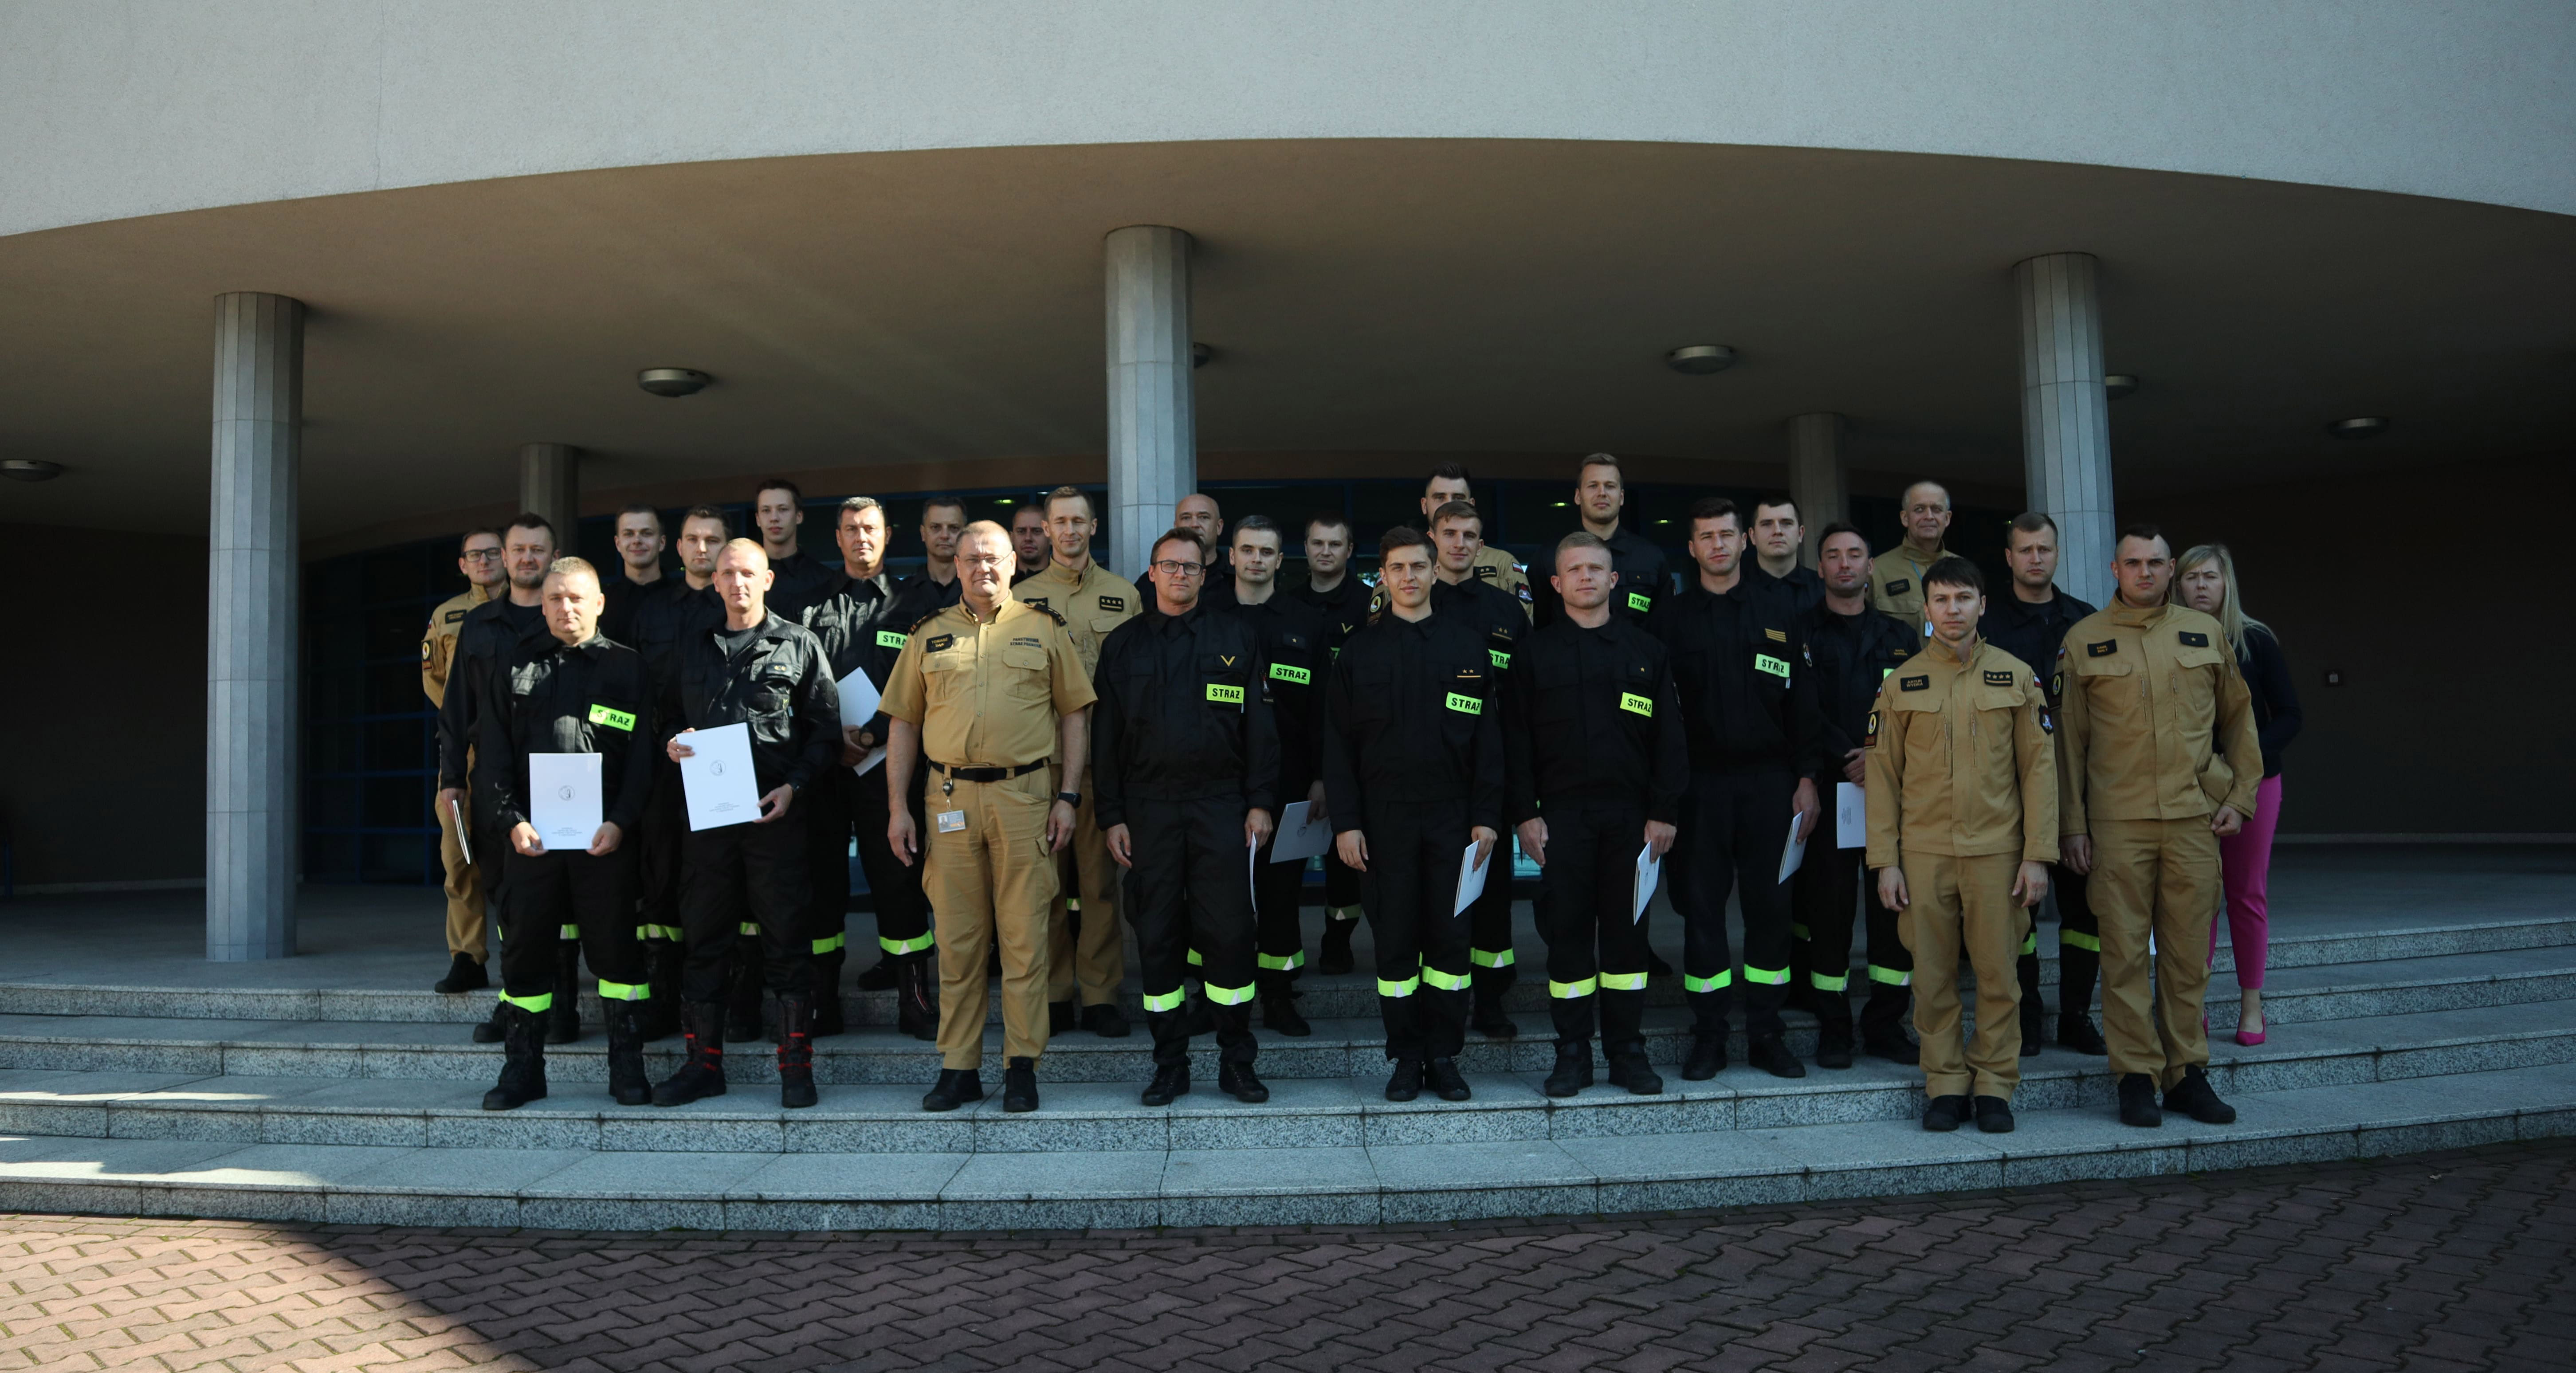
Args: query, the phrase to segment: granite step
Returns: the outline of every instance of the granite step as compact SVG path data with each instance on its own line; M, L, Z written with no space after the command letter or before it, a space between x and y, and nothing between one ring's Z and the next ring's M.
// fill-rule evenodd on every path
M2331 1160L2576 1134L2576 1064L2562 1064L2238 1095L2239 1122L2209 1127L2174 1116L2159 1130L2126 1129L2100 1104L2051 1109L2026 1100L2016 1133L1928 1135L1907 1118L1683 1133L1258 1148L1141 1147L1062 1154L1015 1152L792 1152L776 1148L663 1151L0 1136L0 1207L22 1211L248 1218L336 1223L620 1230L977 1230L1396 1223L1510 1216L1587 1215L1926 1193Z

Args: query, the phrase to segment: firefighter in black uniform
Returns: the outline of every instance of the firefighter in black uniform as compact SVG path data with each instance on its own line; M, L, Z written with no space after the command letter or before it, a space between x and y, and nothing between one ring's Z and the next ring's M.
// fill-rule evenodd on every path
M1320 694L1331 661L1367 618L1373 589L1350 569L1354 534L1346 518L1331 512L1310 517L1303 536L1308 575L1304 584L1289 589L1292 596L1315 610L1323 622L1325 660L1315 682ZM1341 861L1338 852L1328 847L1324 860L1326 916L1317 958L1317 969L1326 974L1348 974L1355 966L1350 940L1362 916L1360 874Z
M845 918L849 895L847 858L853 837L876 911L880 950L896 975L898 1030L926 1042L936 1037L937 1010L930 970L929 914L917 870L895 858L887 842L888 801L880 754L889 732L881 711L865 719L842 719L841 767L828 769L802 799L813 806L809 821L815 886L810 936L815 974L814 1032L818 1037L843 1032L840 977L846 958ZM843 502L834 534L845 561L811 599L802 621L821 643L837 682L860 670L880 693L906 641L910 621L896 621L897 590L882 565L888 535L883 507L861 495Z
M470 803L490 789L481 779L482 759L472 751L482 736L482 717L496 708L499 664L517 648L540 653L553 639L546 627L542 603L544 581L554 557L556 535L543 515L523 513L505 529L503 554L508 590L471 610L459 628L444 695L437 716L439 775L435 805L444 813L453 804L466 804L473 830L469 846L480 862L490 866L487 882L496 887L508 867L506 832ZM575 942L557 945L551 983L561 1008L548 1016L545 1031L548 1042L567 1043L578 1039L579 1023L574 994L578 973L579 945ZM474 1028L475 1042L502 1042L504 1032L503 1003L496 1003L493 1017Z
M1574 502L1584 532L1600 539L1610 554L1616 581L1608 603L1613 613L1642 626L1656 603L1669 593L1668 560L1663 550L1620 523L1625 501L1624 476L1618 460L1608 453L1593 453L1580 460ZM1537 624L1545 625L1562 613L1557 593L1542 580L1531 587Z
M1810 835L1819 811L1813 776L1825 770L1823 723L1811 676L1804 668L1787 602L1753 588L1741 575L1745 543L1739 510L1727 499L1709 496L1690 508L1691 548L1698 573L1680 594L1659 606L1650 626L1670 652L1681 699L1691 770L1674 857L1674 902L1685 923L1684 991L1694 1016L1694 1041L1683 1071L1686 1080L1705 1080L1724 1067L1734 964L1725 929L1729 888L1739 891L1745 932L1744 969L1748 1059L1777 1077L1803 1077L1805 1068L1784 1046L1781 1010L1789 979L1789 891L1779 872L1792 826Z
M1431 605L1433 556L1425 534L1398 527L1381 538L1381 581L1390 605L1349 641L1336 661L1327 694L1324 770L1336 845L1344 861L1363 874L1375 947L1377 986L1393 1070L1384 1093L1390 1101L1412 1101L1427 1082L1443 1100L1466 1100L1471 1092L1454 1062L1462 1042L1469 987L1469 922L1455 902L1462 859L1472 845L1476 865L1497 882L1508 875L1492 872L1504 804L1504 768L1494 670L1483 629Z
M678 1033L685 940L679 912L680 858L686 828L683 785L677 765L657 750L651 793L639 836L640 928L645 940L653 995L646 1003L648 1039ZM680 643L722 625L725 613L712 584L716 556L730 536L726 517L711 506L692 507L681 520L678 548L683 574L648 589L637 599L629 621L630 643L642 656L655 702L665 698Z
M2048 705L2053 718L2058 708L2056 663L2068 629L2098 609L2053 585L2058 559L2058 532L2052 517L2035 511L2019 514L2008 528L2006 559L2011 572L2010 594L1988 597L1978 628L1978 637L2035 669L2043 689L2052 692ZM2061 862L2049 865L2050 889L2060 921L2060 1008L2057 1042L2070 1050L2098 1057L2110 1051L2090 1012L2102 957L2096 917L2090 905L2088 877ZM2019 953L2021 1055L2040 1053L2043 1012L2039 987L2040 966L2034 925Z
M614 541L621 564L621 574L606 578L602 588L607 606L599 620L599 632L618 644L633 645L632 624L638 607L648 597L665 589L669 581L661 564L668 545L658 510L648 503L633 503L621 509L614 523Z
M1803 520L1792 497L1782 492L1759 497L1754 509L1750 551L1744 567L1744 577L1758 588L1787 600L1795 616L1806 616L1825 599L1826 588L1818 572L1801 564L1804 534Z
M681 912L687 947L682 1016L688 1056L681 1069L654 1089L655 1105L676 1105L725 1092L722 1052L726 1028L722 996L726 961L738 929L748 921L759 928L766 985L778 1001L781 1104L788 1108L815 1105L811 1037L810 864L805 813L796 800L825 770L837 766L841 738L836 684L819 644L803 627L765 610L769 573L758 544L736 539L716 559L715 590L726 608L723 624L682 644L659 714L669 734L666 751L675 762L690 756L689 733L742 722L748 725L761 813L751 821L689 832L683 844Z
M1593 1081L1591 1040L1597 1004L1603 1049L1611 1082L1639 1095L1660 1093L1663 1081L1649 1066L1640 1024L1647 974L1642 924L1636 917L1636 868L1641 846L1660 858L1674 842L1680 797L1689 777L1679 703L1663 645L1613 609L1616 576L1605 541L1585 531L1559 542L1551 584L1563 613L1519 644L1504 692L1508 795L1523 850L1542 866L1537 917L1547 948L1548 986L1557 1060L1542 1089L1548 1097L1571 1097Z
M1864 783L1868 718L1881 683L1910 657L1922 640L1911 628L1867 604L1871 554L1864 538L1848 523L1828 524L1818 543L1824 599L1800 620L1805 665L1812 669L1824 718L1827 769L1814 777L1821 803L1841 783ZM1818 1065L1834 1069L1853 1065L1854 1032L1849 990L1854 904L1863 902L1863 847L1841 847L1835 807L1826 804L1792 887L1791 1005L1804 1004L1820 1021ZM1919 1049L1905 1036L1912 957L1900 938L1900 918L1869 895L1866 901L1866 999L1859 1025L1859 1045L1874 1056L1905 1064L1919 1063Z
M560 932L573 929L596 976L607 1029L610 1094L622 1105L643 1105L651 1099L641 1053L644 1027L640 1006L650 995L643 952L635 927L634 836L650 785L654 740L648 680L639 655L596 632L605 601L595 568L578 557L555 561L543 585L547 644L514 644L494 675L499 689L477 723L477 806L508 839L512 852L496 895L503 925L501 1017L507 1057L499 1081L482 1101L486 1110L507 1110L547 1096L540 1020L567 994L555 980ZM534 824L528 758L533 754L597 754L601 823L588 833L545 836Z
M1433 512L1430 531L1438 553L1431 603L1435 609L1466 620L1484 636L1497 690L1503 687L1518 642L1530 630L1529 614L1518 597L1477 576L1475 559L1482 547L1481 518L1472 504L1462 500L1443 504ZM1471 1027L1489 1038L1515 1038L1518 1028L1503 1009L1504 997L1516 981L1512 920L1510 848L1498 849L1503 859L1470 909L1473 979Z
M1155 541L1149 566L1156 612L1134 616L1105 637L1094 679L1091 744L1094 808L1111 856L1126 869L1126 909L1139 946L1144 1005L1157 1071L1141 1097L1145 1105L1163 1106L1189 1090L1189 1033L1182 982L1195 960L1218 1044L1221 1090L1249 1103L1269 1097L1253 1069L1257 1050L1248 1015L1256 993L1255 921L1246 867L1273 832L1279 771L1278 744L1258 635L1239 615L1199 603L1206 549L1195 531L1175 528Z
M1231 612L1255 631L1279 743L1279 780L1275 791L1281 808L1301 800L1329 815L1320 773L1323 695L1330 664L1328 623L1308 602L1280 592L1276 578L1283 560L1281 530L1266 516L1252 515L1236 524L1232 553L1236 576ZM1292 1038L1310 1035L1312 1029L1295 1006L1294 980L1305 964L1300 913L1306 864L1302 861L1275 863L1266 844L1255 865L1256 977L1264 1026Z

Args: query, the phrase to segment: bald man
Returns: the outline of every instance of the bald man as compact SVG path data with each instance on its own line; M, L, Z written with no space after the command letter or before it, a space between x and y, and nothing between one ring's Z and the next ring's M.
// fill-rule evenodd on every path
M1898 544L1873 560L1869 584L1870 606L1905 623L1918 637L1926 633L1923 577L1930 567L1951 554L1944 541L1953 516L1950 493L1936 481L1924 480L1910 485L1901 498L1900 516L1906 533Z
M1203 542L1206 572L1200 594L1200 603L1217 609L1234 604L1233 569L1222 537L1226 526L1218 503L1213 496L1203 493L1194 493L1184 497L1175 505L1173 527L1196 532Z

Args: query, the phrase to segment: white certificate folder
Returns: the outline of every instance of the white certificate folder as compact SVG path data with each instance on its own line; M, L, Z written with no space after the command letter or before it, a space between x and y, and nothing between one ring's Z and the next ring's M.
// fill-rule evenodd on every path
M698 831L751 822L759 817L759 796L747 723L739 723L683 734L679 740L693 752L680 763L690 830Z
M536 753L528 755L529 777L529 817L544 849L551 852L588 850L603 822L601 756L595 753Z

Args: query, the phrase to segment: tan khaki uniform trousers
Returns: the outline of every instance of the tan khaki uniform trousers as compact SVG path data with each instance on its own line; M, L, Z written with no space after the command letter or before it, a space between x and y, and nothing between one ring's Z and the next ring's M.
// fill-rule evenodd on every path
M2220 847L2207 818L2113 820L2097 815L2089 821L2094 858L2088 886L2101 940L2102 1017L2112 1073L2146 1073L2168 1090L2181 1080L2186 1066L2207 1064L2210 1055L2202 1019L2208 972L2210 914L2221 900ZM2151 1009L2149 933L2155 940Z
M1095 820L1092 798L1087 791L1077 811L1077 829L1062 860L1072 879L1053 903L1049 932L1048 998L1054 1003L1078 1000L1085 1007L1114 1002L1124 974L1124 927L1118 867L1109 854L1104 832ZM1067 911L1068 896L1079 900L1079 930Z
M2021 861L2017 853L1964 857L1905 852L1900 861L1911 902L1898 921L1901 939L1913 956L1912 990L1927 1096L1990 1096L2009 1101L2017 1085L2020 1044L2016 958L2030 918L2010 893ZM1963 952L1975 973L1977 1003L1973 1038L1963 1046L1958 968Z
M462 953L481 963L487 959L486 897L483 866L467 863L454 818L440 806L441 851L446 903L446 939L451 955ZM469 825L474 813L470 801L460 797L459 807Z
M1055 855L1048 849L1045 830L1052 803L1051 770L1041 768L1020 777L985 783L955 780L953 792L942 794L949 778L934 769L929 775L924 885L932 909L942 985L937 1042L945 1069L970 1070L981 1067L988 1004L987 958L997 933L1001 960L1005 1058L1038 1058L1048 1041L1045 955L1052 904L1059 891ZM963 828L942 833L940 815L961 811Z

